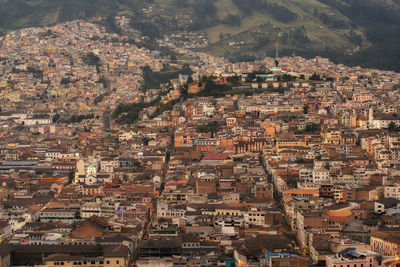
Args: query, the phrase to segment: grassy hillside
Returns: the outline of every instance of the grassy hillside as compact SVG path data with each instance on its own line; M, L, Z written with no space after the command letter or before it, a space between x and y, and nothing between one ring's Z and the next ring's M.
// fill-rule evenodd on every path
M137 10L144 7L149 3L145 0L0 0L0 28L4 31L10 29L15 29L23 27L38 26L45 26L59 22L77 19L83 19L98 16L103 16L114 15L129 10Z
M339 18L345 21L348 21L348 19L335 10L324 5L315 0L306 0L302 1L294 0L279 1L280 5L284 5L287 9L297 15L294 19L287 21L279 20L279 17L273 16L268 10L268 8L259 12L255 11L250 13L245 13L238 10L237 6L232 3L232 0L223 0L219 3L223 6L218 5L218 8L223 14L227 6L231 7L232 13L237 15L241 18L242 22L240 26L236 27L224 24L211 28L207 30L211 41L218 41L220 31L221 33L234 35L261 26L268 25L274 27L278 33L278 31L284 34L293 29L300 27L304 27L312 36L315 41L319 40L325 43L330 40L323 37L337 35L335 39L341 39L342 30L333 28L326 30L327 26L318 19L316 15L325 13L329 13L330 16ZM267 28L265 32L267 34L272 30ZM343 28L347 29L350 27L345 27Z
M400 0L394 0L196 0L0 0L0 31L32 26L42 26L68 20L90 18L96 16L108 17L114 15L128 15L133 17L133 26L141 30L150 37L159 37L170 31L182 30L203 31L207 34L210 45L204 51L214 55L222 55L234 60L250 59L256 56L271 56L275 54L275 44L278 39L281 55L289 55L294 54L306 56L323 55L345 63L400 70L399 61L399 48L392 44L399 43L400 29Z

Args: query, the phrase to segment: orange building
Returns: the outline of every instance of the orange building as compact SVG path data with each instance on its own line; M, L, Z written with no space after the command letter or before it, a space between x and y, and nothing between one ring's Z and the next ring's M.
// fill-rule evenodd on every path
M220 140L220 147L227 150L233 150L236 144L238 144L238 141L232 138L225 138Z
M235 152L238 153L242 153L250 151L253 152L259 152L263 150L264 146L268 145L268 143L266 139L262 138L253 138L249 141L240 141L236 144L234 146Z
M68 182L69 177L67 176L69 175L49 175L41 177L41 182L49 182L64 183Z
M102 195L104 194L102 186L94 185L84 185L82 188L82 195L87 195L91 196Z

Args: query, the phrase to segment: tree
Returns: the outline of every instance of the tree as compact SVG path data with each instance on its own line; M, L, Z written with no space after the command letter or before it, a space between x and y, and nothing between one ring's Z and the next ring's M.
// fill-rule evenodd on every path
M310 133L315 132L320 130L319 125L312 123L311 124L307 124L305 129L304 131L308 133Z
M179 90L181 95L184 96L185 96L189 93L187 93L188 87L188 85L184 85L186 86L179 86Z
M191 69L189 64L185 63L180 69L175 68L168 65L165 65L160 71L156 72L155 72L147 65L143 67L142 66L143 80L143 85L144 89L160 88L160 84L167 83L172 79L174 79L178 78L179 74L188 75L188 76L193 74L193 71Z
M389 127L388 125L388 130L391 132L399 132L400 128L396 126L397 125L393 122L390 122Z
M282 77L282 81L287 82L295 80L297 78L294 76L289 75L291 74L284 74Z
M234 15L230 14L222 21L226 24L227 24L232 27L239 27L241 24L241 20L239 16L238 15Z
M227 81L232 84L235 85L239 84L240 78L240 77L236 75L234 76L227 77Z
M149 142L151 139L149 137L145 136L142 138L142 140L144 145L147 146Z
M181 74L186 75L192 75L193 73L192 69L191 69L189 64L187 63L185 63L182 67L180 71Z
M115 20L115 18L111 15L107 17L105 21L106 22L106 26L107 30L108 30L113 33L121 34L122 33L121 29Z
M213 121L206 124L199 125L197 128L197 131L203 133L211 133L213 137L215 133L218 132L218 131L220 127L220 123L217 121Z
M171 56L170 54L170 58L171 62L175 62L173 63L177 62L177 58L176 55L172 54Z
M313 75L308 79L311 80L316 81L320 81L321 79L320 75L314 72Z
M92 52L90 52L88 53L82 57L83 62L88 65L94 66L98 66L100 63L100 58Z
M56 113L52 118L53 123L55 123L59 120L60 116L60 115Z
M72 81L70 78L71 77L66 76L68 77L62 77L61 81L60 82L61 85L66 85L73 82Z
M247 81L254 81L252 80L256 79L256 77L255 73L249 73L247 76Z

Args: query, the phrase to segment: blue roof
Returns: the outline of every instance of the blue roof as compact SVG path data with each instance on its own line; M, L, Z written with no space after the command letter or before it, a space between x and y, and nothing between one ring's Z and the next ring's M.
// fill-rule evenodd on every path
M350 252L352 253L348 253L352 256L358 258L362 256L364 256L356 252Z

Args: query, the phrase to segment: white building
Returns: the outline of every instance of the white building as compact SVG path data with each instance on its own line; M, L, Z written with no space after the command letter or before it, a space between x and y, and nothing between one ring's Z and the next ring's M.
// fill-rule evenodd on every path
M325 169L327 168L320 167L322 168L315 168L312 172L312 176L313 182L314 184L318 184L329 183L330 181L330 177L329 170Z
M400 200L400 185L397 185L393 186L385 186L384 189L384 197L387 198L394 198Z

